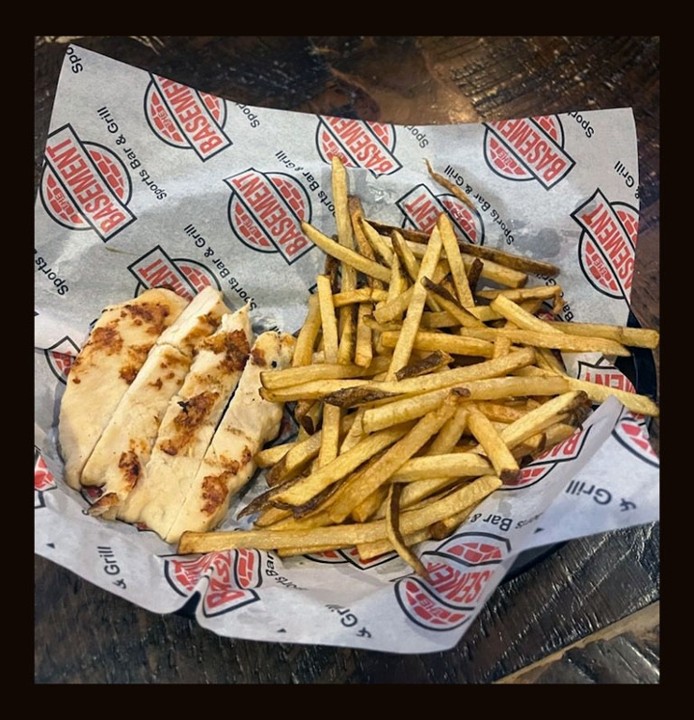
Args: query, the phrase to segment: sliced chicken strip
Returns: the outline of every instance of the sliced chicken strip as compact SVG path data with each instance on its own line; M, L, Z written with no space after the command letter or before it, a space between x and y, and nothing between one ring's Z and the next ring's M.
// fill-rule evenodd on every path
M88 486L102 486L102 495L90 509L90 513L112 519L116 517L118 507L137 483L143 468L148 460L162 420L170 400L180 389L190 369L196 349L204 338L216 330L224 314L231 312L224 303L221 292L208 286L194 298L175 322L161 334L137 375L118 405L82 472L81 483Z
M95 323L86 342L78 354L70 370L59 411L59 443L65 466L65 478L68 486L79 490L81 473L111 416L142 366L157 339L180 315L188 302L170 290L161 288L147 289L134 299L106 307Z
M150 529L163 536L170 526L185 500L185 494L201 463L220 419L237 385L250 354L252 337L248 305L236 312L222 316L220 329L202 341L189 372L179 392L170 400L149 459L136 485L118 509L117 518L131 523L142 522Z
M277 436L280 428L284 404L265 401L260 395L260 373L265 370L290 366L296 340L289 334L271 331L260 334L251 349L251 354L236 391L219 425L201 465L192 481L185 501L165 537L166 542L176 543L185 530L205 531L216 527L223 519L228 511L230 501L252 477L256 468L253 458L257 451Z

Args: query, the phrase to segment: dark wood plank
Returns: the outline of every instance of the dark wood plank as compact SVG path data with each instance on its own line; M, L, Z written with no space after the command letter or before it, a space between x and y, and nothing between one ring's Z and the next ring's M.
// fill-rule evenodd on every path
M499 684L654 684L660 681L660 603L656 602L614 624L592 634L555 654L546 657L536 663L498 681Z
M643 324L659 328L659 38L653 37L197 37L80 37L74 41L86 47L219 95L248 104L417 125L451 122L476 122L514 116L627 106L633 106L639 135L642 214L632 309ZM659 523L654 524L570 542L504 585L496 593L457 647L445 653L405 656L333 648L250 642L217 637L186 616L150 614L96 587L43 558L35 556L35 680L39 683L308 683L336 684L413 683L490 683L515 672L659 600ZM65 48L64 40L35 38L35 180L37 184L53 94ZM623 648L611 667L622 665L628 650ZM659 425L652 426L657 451ZM607 674L592 680L610 682Z

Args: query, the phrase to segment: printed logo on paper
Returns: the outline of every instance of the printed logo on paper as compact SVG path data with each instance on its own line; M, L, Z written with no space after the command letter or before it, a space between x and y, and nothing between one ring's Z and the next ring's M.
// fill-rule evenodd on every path
M598 188L594 194L575 210L570 216L578 223L582 230L579 242L579 259L583 273L596 290L612 298L628 300L631 288L639 220L638 209L622 202L610 202Z
M57 485L54 477L47 466L39 448L35 445L34 449L35 469L34 479L35 487L35 491L34 495L35 499L34 510L45 506L45 502L43 497L43 493L54 489Z
M48 214L59 224L72 230L94 230L105 243L137 219L127 206L132 196L132 186L129 174L123 162L107 148L96 143L83 141L75 132L69 123L48 135L44 155L45 160L40 189L41 200Z
M493 578L502 561L507 557L510 551L510 544L507 539L485 533L461 533L448 539L434 550L422 553L421 559L431 579L431 583L414 574L397 581L394 590L398 603L405 614L412 622L428 630L439 631L453 630L473 618L478 608L494 586Z
M301 223L311 221L311 205L308 193L301 182L287 174L273 172L265 173L250 168L223 180L232 191L228 207L228 217L232 231L239 241L254 250L266 253L279 253L288 264L292 264L310 250L314 246L304 235L301 229Z
M149 124L155 134L166 143L174 147L193 150L203 163L233 144L223 130L226 119L226 105L224 100L208 93L199 92L192 88L154 74L150 74L151 81L147 88L145 96L145 114Z
M315 562L326 564L343 564L348 563L361 570L367 570L373 567L378 566L396 559L399 557L394 551L390 551L381 555L365 560L360 559L358 552L356 548L344 548L317 553L307 554L305 557Z
M173 589L184 597L189 597L196 589L201 591L201 606L205 617L214 617L237 609L259 600L259 596L255 589L262 584L260 551L249 549L234 550L209 553L193 559L166 559L164 569L165 577Z
M630 452L646 463L655 467L659 467L659 459L652 447L648 437L647 426L645 418L632 415L628 412L624 412L618 421L612 433L613 437L624 447Z
M364 121L354 119L320 116L318 124L316 142L319 154L326 163L330 164L333 157L339 157L346 167L366 169L375 177L393 174L401 168L401 164L393 154L396 138L394 127L390 124Z
M447 214L452 222L457 235L473 244L482 245L484 241L484 228L480 214L454 195L445 193L436 195L424 184L419 184L395 202L403 214L403 227L410 227L427 233L431 231L436 223L438 217L443 213Z
M66 384L69 371L79 351L79 346L67 336L66 336L44 351L45 356L49 367L57 379L64 384Z
M554 115L529 118L507 120L485 123L484 153L486 162L495 173L504 178L515 181L535 180L548 190L565 178L576 163L564 150L564 132L559 118Z
M185 299L191 300L196 294L210 284L221 290L220 284L211 270L201 263L190 259L181 258L175 259L170 258L160 246L156 246L127 267L134 276L138 282L135 294L137 296L146 289L157 287L162 287L170 289Z
M504 485L498 490L515 490L532 486L547 478L557 465L575 460L581 452L591 428L589 427L574 432L571 436L543 453L522 469L515 481Z

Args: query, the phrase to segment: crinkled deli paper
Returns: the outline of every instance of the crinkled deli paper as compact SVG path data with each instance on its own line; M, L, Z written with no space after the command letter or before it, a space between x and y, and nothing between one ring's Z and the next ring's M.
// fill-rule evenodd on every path
M300 233L299 220L307 220L328 234L335 232L329 160L338 153L349 168L350 191L361 197L367 216L405 227L429 229L438 213L447 212L466 241L551 261L562 269L563 320L626 324L638 229L638 153L633 112L627 108L539 116L488 123L439 126L403 126L252 107L208 94L73 45L67 49L53 109L35 212L35 551L109 591L158 614L178 611L195 595L197 621L219 635L246 639L341 646L404 653L439 651L455 646L522 550L572 538L656 521L659 517L659 463L649 444L647 422L611 399L597 409L579 432L523 470L520 485L498 489L450 538L417 546L432 582L417 577L393 552L364 564L348 549L281 561L274 553L246 550L183 557L148 530L85 515L89 500L66 486L56 439L57 413L70 364L104 305L136 296L147 287L165 284L190 297L211 282L234 310L250 302L254 329L297 330L325 256ZM565 359L574 375L629 388L631 382L604 357L570 355ZM473 212L429 177L425 160L475 200ZM235 512L263 487L262 475L231 509L223 528L235 527ZM551 278L532 277L530 284L553 283Z

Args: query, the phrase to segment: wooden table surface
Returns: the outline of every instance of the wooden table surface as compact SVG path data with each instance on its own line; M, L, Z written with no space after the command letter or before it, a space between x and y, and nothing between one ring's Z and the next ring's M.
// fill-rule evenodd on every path
M659 682L659 523L571 541L500 586L459 644L447 652L407 656L346 649L244 641L217 637L186 616L152 614L98 588L42 557L35 556L35 683L230 683L321 684L549 682L584 683ZM496 119L630 106L635 115L639 143L641 213L632 307L642 325L659 329L659 76L659 37L456 37L410 36L270 37L36 36L35 41L35 182L37 188L53 97L67 43L74 43L208 92L246 104L410 125L492 121ZM654 448L659 454L659 423L650 426ZM657 349L654 356L658 382L660 366ZM559 662L551 673L546 670L549 662Z

